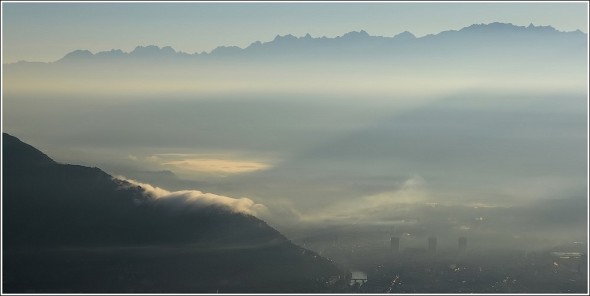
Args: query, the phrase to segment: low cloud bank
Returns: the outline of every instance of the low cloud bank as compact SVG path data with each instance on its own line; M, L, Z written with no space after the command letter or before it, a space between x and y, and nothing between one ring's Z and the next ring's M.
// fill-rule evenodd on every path
M170 191L145 183L140 182L120 176L116 178L126 181L133 186L141 187L144 191L144 194L155 202L166 206L175 210L195 210L202 209L206 207L219 207L235 213L242 213L255 216L259 216L267 212L267 207L261 204L256 203L252 200L248 198L235 198L209 193L205 193L195 190Z

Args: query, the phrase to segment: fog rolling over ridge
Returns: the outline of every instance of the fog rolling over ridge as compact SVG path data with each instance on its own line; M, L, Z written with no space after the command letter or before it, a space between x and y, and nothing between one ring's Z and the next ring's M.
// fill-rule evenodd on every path
M78 49L51 63L20 62L4 65L4 130L42 149L60 161L101 167L113 175L121 175L170 190L194 190L248 199L267 208L259 215L290 238L303 240L315 233L353 227L361 232L376 230L384 232L375 244L385 244L395 230L421 239L433 235L449 239L448 248L455 247L457 236L468 236L471 248L510 247L537 249L574 241L587 241L587 34L580 31L560 32L549 26L520 26L492 22L420 37L406 31L390 37L373 36L361 30L334 38L284 35L267 42L255 42L246 48L220 47L207 54L180 53L169 47L143 45L128 53L118 50L94 53Z
M57 163L33 147L8 134L3 134L3 169L4 173L3 204L3 292L18 293L42 292L99 293L126 292L134 293L175 292L210 293L215 292L274 292L279 291L302 292L333 291L334 283L324 284L327 278L338 279L345 274L334 263L295 245L277 231L252 215L263 206L249 200L193 191L171 192L145 184L114 178L97 168Z

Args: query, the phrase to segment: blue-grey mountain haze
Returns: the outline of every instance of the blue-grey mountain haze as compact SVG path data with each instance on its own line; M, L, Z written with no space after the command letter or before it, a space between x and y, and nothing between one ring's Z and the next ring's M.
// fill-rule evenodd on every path
M2 3L3 62L15 62L21 60L48 62L62 57L64 53L77 49L86 49L95 52L119 48L129 52L138 45L168 45L187 53L210 51L221 45L245 47L255 40L268 41L278 35L304 36L308 33L315 37L335 37L351 31L365 30L375 36L392 36L404 31L409 31L419 37L451 29L456 30L476 23L509 22L523 27L531 23L538 25L550 25L561 31L574 31L578 28L587 34L588 5L584 2L555 2L518 3L514 2L472 3L457 2L429 3L401 3L397 2L373 3L166 3Z
M399 226L416 235L471 236L473 246L510 245L537 248L567 241L587 241L587 34L579 31L562 32L548 26L518 26L502 23L473 25L419 38L407 32L385 39L358 30L335 38L284 35L267 42L255 42L243 48L220 47L206 54L183 54L169 47L147 46L128 52L117 50L94 53L83 50L74 51L51 63L15 63L4 66L3 129L50 154L59 162L95 165L111 173L172 190L193 189L237 198L246 197L267 208L258 215L293 239L318 227L352 225L369 228Z

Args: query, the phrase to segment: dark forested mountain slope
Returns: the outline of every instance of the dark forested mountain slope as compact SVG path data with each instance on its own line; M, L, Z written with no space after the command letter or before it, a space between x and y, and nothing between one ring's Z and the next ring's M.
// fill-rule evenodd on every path
M331 262L312 252L296 246L277 231L258 218L245 214L232 212L221 207L205 206L200 209L183 210L171 209L164 204L155 202L138 187L114 178L97 168L57 163L33 147L8 134L3 134L3 208L4 292L263 292L297 292L334 291L335 286L325 284L328 280L337 278L343 273Z

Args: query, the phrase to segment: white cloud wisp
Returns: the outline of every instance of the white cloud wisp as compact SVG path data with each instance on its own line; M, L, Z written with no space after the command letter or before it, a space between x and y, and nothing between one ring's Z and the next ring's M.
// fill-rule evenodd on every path
M193 190L169 191L149 184L143 183L120 176L116 177L125 181L134 186L137 186L143 189L145 195L152 199L153 201L167 206L172 209L181 210L196 210L208 207L219 207L235 213L242 213L255 216L259 216L267 211L267 207L262 204L255 203L254 201L246 197L236 198Z

